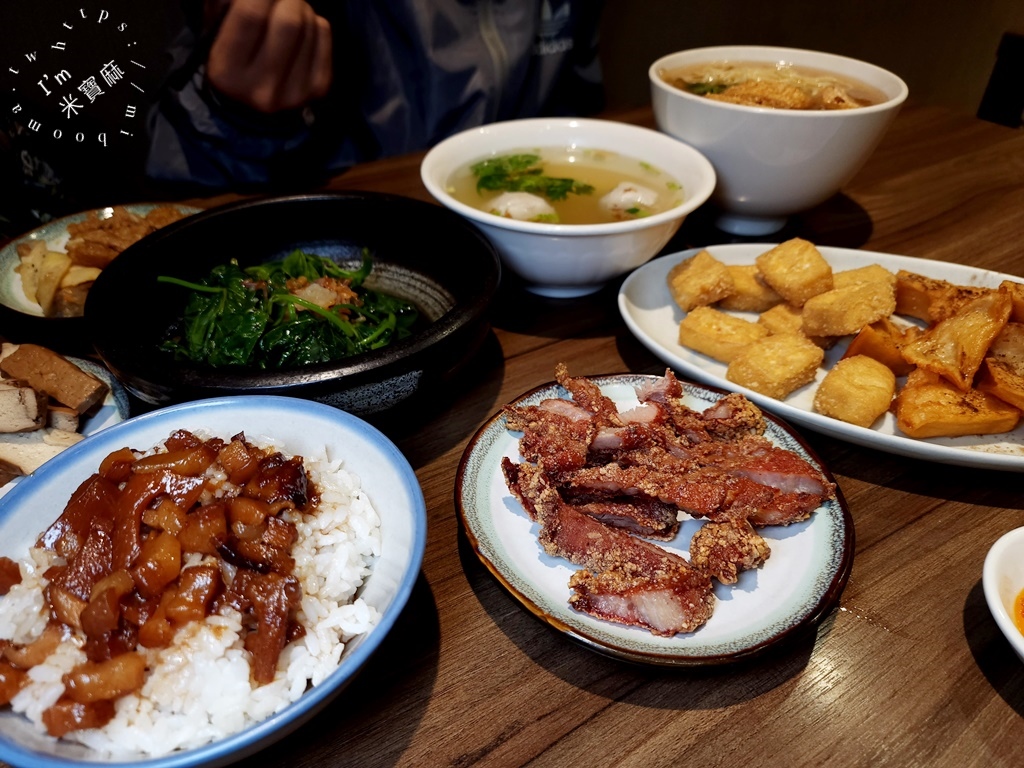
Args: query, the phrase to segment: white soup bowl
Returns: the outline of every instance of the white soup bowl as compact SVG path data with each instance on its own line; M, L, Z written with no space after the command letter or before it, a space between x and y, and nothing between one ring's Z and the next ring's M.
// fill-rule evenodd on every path
M855 175L876 148L909 93L904 81L889 71L863 61L823 52L788 48L753 46L722 46L684 50L656 59L649 68L652 105L657 128L699 150L713 163L718 181L712 201L721 209L715 225L734 235L761 236L780 230L791 215L809 209L833 196ZM705 98L685 91L664 81L662 74L685 66L726 61L745 63L786 63L855 79L882 92L886 100L870 106L831 110L802 110L747 106Z
M708 199L715 185L715 172L707 159L694 149L659 132L639 126L607 120L567 118L533 118L489 124L459 133L432 147L421 164L422 183L439 203L467 218L481 230L498 251L505 265L525 281L527 289L542 295L559 298L584 295L599 290L605 283L630 271L652 259L677 232L685 217ZM490 157L537 148L553 147L612 152L650 165L677 181L682 189L682 202L669 210L636 219L594 224L565 224L516 220L496 215L456 200L450 192L451 177L468 165Z

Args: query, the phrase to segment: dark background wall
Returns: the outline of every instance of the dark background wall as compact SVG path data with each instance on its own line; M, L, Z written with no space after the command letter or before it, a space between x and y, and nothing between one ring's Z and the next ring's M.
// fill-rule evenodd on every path
M913 100L945 105L972 114L976 112L993 67L1001 37L1007 31L1024 32L1024 0L787 0L783 2L730 0L684 2L680 0L608 0L602 26L602 59L609 109L637 107L649 103L647 68L657 57L679 50L710 45L753 44L811 48L862 59L891 70L907 82ZM1020 87L1024 90L1024 72L1020 72Z

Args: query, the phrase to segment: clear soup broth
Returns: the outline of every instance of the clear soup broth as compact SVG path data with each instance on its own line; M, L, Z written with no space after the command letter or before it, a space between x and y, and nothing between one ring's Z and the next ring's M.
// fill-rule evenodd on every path
M881 90L859 80L823 70L780 62L740 62L718 61L685 66L662 71L658 74L665 83L692 94L739 105L804 110L829 110L859 108L885 102L889 98Z
M593 224L640 218L671 209L683 201L683 190L680 184L668 174L647 163L611 151L547 147L507 152L468 163L449 178L446 189L456 200L483 211L515 219L565 224ZM509 203L509 194L518 198L513 205Z

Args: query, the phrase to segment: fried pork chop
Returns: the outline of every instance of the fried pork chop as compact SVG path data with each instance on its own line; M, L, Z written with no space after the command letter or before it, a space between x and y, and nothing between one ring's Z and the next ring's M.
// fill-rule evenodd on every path
M714 598L710 576L692 566L683 558L622 530L605 524L566 503L541 470L504 459L502 466L509 487L540 526L539 540L545 552L552 556L564 558L584 569L575 573L568 584L573 591L570 602L576 609L603 619L646 628L656 635L671 636L681 632L692 632L708 620L713 612Z
M732 585L741 571L760 567L771 554L767 543L754 528L803 521L836 492L833 484L806 460L763 437L767 426L759 408L741 395L729 394L701 413L686 405L682 385L669 370L654 383L637 388L638 406L622 412L589 378L571 377L565 364L557 365L555 378L573 399L552 398L530 406L509 406L504 410L508 429L522 432L519 446L523 464L502 461L506 484L539 528L539 542L546 552L583 567L570 580L572 607L602 619L646 628L657 635L694 631L710 618L714 604L711 578ZM690 562L646 539L673 541L685 516L707 520L690 542Z

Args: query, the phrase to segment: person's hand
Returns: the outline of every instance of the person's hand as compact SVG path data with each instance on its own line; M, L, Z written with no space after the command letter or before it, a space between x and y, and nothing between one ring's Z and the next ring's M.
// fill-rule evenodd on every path
M327 93L332 79L331 32L329 22L317 15L305 0L230 0L222 21L212 44L207 61L207 80L216 90L235 101L263 113L270 113L302 107ZM223 0L211 0L214 4L223 6Z

